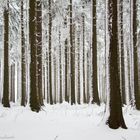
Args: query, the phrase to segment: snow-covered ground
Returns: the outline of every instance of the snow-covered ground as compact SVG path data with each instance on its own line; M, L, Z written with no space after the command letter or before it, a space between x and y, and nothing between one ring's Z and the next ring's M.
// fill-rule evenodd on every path
M124 107L124 115L128 129L126 130L121 129L115 130L111 130L107 126L103 124L104 112L104 104L100 107L93 105L76 105L72 106L66 103L60 105L59 104L51 106L52 105L46 105L40 113L31 112L29 107L24 108L17 105L12 105L11 109L4 108L0 104L0 139L10 140L139 140L140 136L140 112L136 111L129 107Z

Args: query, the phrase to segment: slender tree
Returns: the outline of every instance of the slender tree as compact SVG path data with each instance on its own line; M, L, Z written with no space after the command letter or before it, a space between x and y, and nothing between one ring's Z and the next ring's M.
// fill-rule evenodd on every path
M9 98L9 0L7 0L6 6L4 8L4 74L3 89L3 97L2 102L4 107L10 107Z
M34 0L30 0L29 3L29 39L31 54L30 72L30 106L32 111L34 111L39 112L40 108L39 99L38 100L37 89L37 60L36 56L37 52L36 41L36 17L35 19L36 13L36 1Z
M57 79L56 81L57 77L57 65L56 61L57 57L56 59L56 54L54 54L54 59L53 57L54 61L54 102L56 105L57 101ZM56 52L56 49L55 50Z
M110 108L110 115L107 122L110 128L115 129L116 129L120 127L125 128L127 128L125 124L122 112L122 105L121 96L120 87L119 70L119 61L118 63L119 58L119 54L118 49L119 51L118 38L118 19L117 15L118 11L117 6L117 0L108 0L108 19L109 23L108 24L110 42L109 51L110 55L109 56L109 70L110 78L109 76L110 82L110 104L109 102Z
M52 48L51 50L52 46L52 10L51 12L52 6L52 0L49 0L49 30L48 28L49 32L48 30L49 34L49 92L50 104L53 104L52 89L52 65L51 60L52 62L51 52Z
M83 44L83 102L86 103L86 90L85 85L86 87L85 82L86 82L85 75L85 16L83 11L82 16L82 26L83 32L82 30L83 35L82 39L83 41L82 46ZM83 7L82 5L84 11L84 1L83 3Z
M73 43L73 19L72 21L73 15L72 0L70 0L70 56L71 60L70 58L71 64L71 103L72 105L75 104L75 52L74 54L75 51Z
M93 71L93 76L92 74L93 78L93 98L92 102L94 103L98 103L96 104L100 105L99 95L98 90L98 81L97 76L98 78L97 73L97 38L96 23L96 18L97 20L96 11L96 0L93 0L92 3L92 55Z
M59 96L60 100L59 100L61 104L63 102L62 99L63 101L62 96L62 61L61 54L62 56L61 51L61 31L59 29L59 62L60 76L60 98Z
M90 51L88 51L87 54L87 103L89 103L90 99L90 79L89 81L90 77Z
M64 43L65 45L65 101L68 102L69 102L68 89L68 38L66 38ZM64 28L67 29L67 16L65 16L64 21ZM68 9L66 9L66 12L68 12Z
M24 4L23 0L21 0L21 56L22 54L21 63L21 105L24 106L26 105L26 58L25 60L26 52L25 41L24 26L24 11L23 13L24 9L24 7L23 9Z
M78 53L78 60L77 58L78 64L78 87L77 100L78 104L80 104L81 103L80 98L81 98L80 93L80 30L78 29L77 41Z
M66 37L65 44L65 101L68 102L69 102L68 91L68 40Z
M133 44L132 39L133 41L132 36L133 33L132 28L133 30L132 26L132 22L133 20L132 19L133 15L132 17L133 9L133 1L131 0L129 1L130 5L130 8L129 6L130 10L130 39L129 37L130 41L130 42L128 50L128 77L129 81L128 79L129 89L129 98L131 105L134 105L133 91L132 84L132 80L133 82L132 77L132 70L133 72L132 67L132 54L133 50L132 52L133 48Z

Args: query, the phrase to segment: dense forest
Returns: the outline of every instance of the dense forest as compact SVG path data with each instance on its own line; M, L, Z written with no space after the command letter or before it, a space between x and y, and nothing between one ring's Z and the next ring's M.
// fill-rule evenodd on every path
M39 112L44 108L45 104L51 104L49 105L60 104L66 102L72 105L80 104L96 104L100 107L102 103L106 105L106 124L111 128L116 129L120 127L127 129L123 115L122 107L127 106L133 107L137 110L140 110L140 16L140 0L0 0L0 84L0 101L3 106L10 108L12 103L17 103L22 106L30 106L31 111Z

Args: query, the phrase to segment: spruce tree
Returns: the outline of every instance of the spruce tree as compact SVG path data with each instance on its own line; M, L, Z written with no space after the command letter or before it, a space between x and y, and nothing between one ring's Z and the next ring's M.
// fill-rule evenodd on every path
M4 74L3 89L3 97L2 102L4 107L10 107L9 98L9 0L7 0L6 6L4 8Z
M36 54L37 55L36 38L36 17L35 19L36 13L36 1L34 0L30 0L29 3L29 35L30 51L31 55L30 70L30 106L32 111L34 111L39 112L40 110L39 98L37 94L37 58Z
M127 128L124 121L122 110L122 105L121 94L120 87L119 70L119 55L118 34L118 17L117 12L118 14L117 4L117 0L108 0L108 21L109 21L108 25L110 42L109 51L109 71L110 89L110 100L109 104L110 108L110 115L107 122L110 128L115 129L121 127L126 129Z

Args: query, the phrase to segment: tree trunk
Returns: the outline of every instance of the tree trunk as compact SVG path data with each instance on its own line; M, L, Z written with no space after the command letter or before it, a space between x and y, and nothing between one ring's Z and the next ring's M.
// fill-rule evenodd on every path
M2 102L4 107L10 107L9 98L9 0L7 0L7 5L8 6L4 7L4 75L3 90L3 97Z
M60 98L59 96L60 99L59 100L61 104L63 102L62 97L62 64L61 60L62 62L61 57L61 33L59 29L59 62L60 76Z
M83 103L86 103L86 95L85 82L86 78L85 80L85 20L84 13L83 13L82 17L82 21L83 35L83 39L82 37L83 41ZM83 4L83 8L84 10L84 6Z
M135 101L136 109L140 110L140 95L139 91L138 76L138 55L137 40L137 0L133 0L133 40L134 54L133 53L134 59L134 91Z
M23 9L24 11L23 7L24 3L23 5L23 0L21 0L21 51L22 57L21 62L22 60L21 65L21 84L22 82L21 89L21 106L25 106L26 104L26 98L25 100L26 96L26 58L25 60L26 54L25 42L24 27L24 16Z
M68 81L67 83L68 79L68 40L66 37L65 44L65 101L68 102L69 102L68 89Z
M89 55L90 57L90 52L88 50L87 55L87 103L89 103L90 99L90 79L89 81L90 77L90 71L89 68L90 70L89 64L90 66L90 59Z
M38 100L37 89L37 60L36 53L37 55L36 40L36 20L35 18L36 14L36 10L35 12L36 8L35 9L36 5L36 1L34 0L30 0L29 3L29 39L30 43L31 55L30 72L30 106L32 111L34 111L39 112L40 108L39 99Z
M11 86L10 84L11 90L10 88L11 93L10 98L11 96L10 100L15 103L15 64L12 64L11 67L11 72L10 70L11 76Z
M119 57L118 50L119 52L118 39L118 21L117 12L118 14L117 5L117 1L115 0L108 0L108 19L109 23L108 27L109 31L110 43L109 54L110 52L109 59L109 65L110 83L110 104L109 102L110 108L110 115L107 122L110 128L115 129L120 128L118 127L127 128L125 124L122 112L122 105L121 96L120 87L119 70L119 66L118 62L119 58L118 55Z
M70 0L70 51L71 57L70 55L71 59L71 103L72 105L75 104L75 51L73 43L73 22L72 19L73 15L72 11L73 13L72 6L72 0Z
M123 0L119 0L119 18L120 22L119 20L120 28L120 40L121 54L121 87L122 101L123 104L126 104L126 100L125 85L125 69L124 54L124 43L123 39L124 41L123 32Z
M97 19L96 14L96 0L93 0L92 5L92 23L93 21L92 26L92 55L93 71L93 76L92 74L93 78L93 98L92 102L97 104L100 105L99 95L98 90L98 81L97 76L98 78L97 73L97 38L96 23L96 17Z
M56 57L56 53L54 56L54 102L56 105L57 101L57 77L56 79L57 75L57 68ZM56 50L55 49L55 51L56 51Z
M78 89L77 100L78 104L82 104L81 103L80 97L81 99L80 92L80 31L78 31L77 45L78 47L78 60L77 58L78 64Z
M43 96L42 81L42 4L41 0L36 2L37 3L36 7L37 11L36 12L36 17L37 21L36 22L36 27L37 25L36 30L37 34L36 39L37 43L36 41L37 45L37 82L38 94L40 105L42 106L44 105L43 100Z
M52 61L51 55L52 41L51 43L52 39L52 20L51 7L52 3L51 0L49 0L49 92L50 104L52 105L53 104L52 89L52 65L51 61Z

